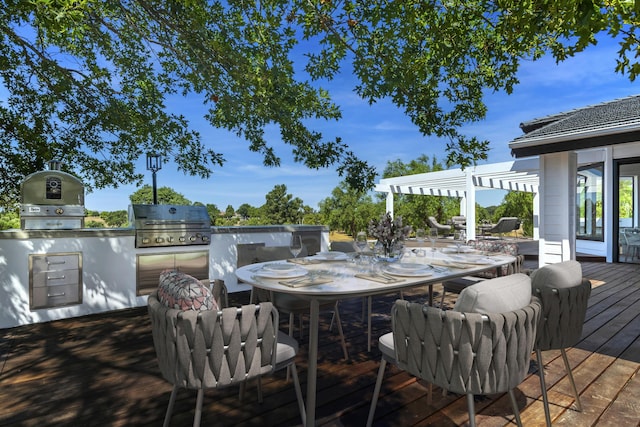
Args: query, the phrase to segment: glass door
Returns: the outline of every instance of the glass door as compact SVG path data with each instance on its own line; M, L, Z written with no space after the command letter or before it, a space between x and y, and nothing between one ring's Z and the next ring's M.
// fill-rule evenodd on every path
M614 213L617 218L617 225L618 229L616 235L618 242L613 246L618 248L617 257L617 262L634 263L640 263L640 204L639 195L640 171L640 159L636 158L617 162L615 170L616 176L615 182L616 188L614 192L615 197L614 204Z

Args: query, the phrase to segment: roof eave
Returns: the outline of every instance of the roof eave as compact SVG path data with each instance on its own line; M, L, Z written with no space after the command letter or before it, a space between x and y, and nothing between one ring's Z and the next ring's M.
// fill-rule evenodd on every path
M602 128L584 132L575 132L546 137L528 138L523 141L512 141L509 145L514 156L518 158L561 152L600 147L605 146L640 141L640 123L629 124L629 125L606 128Z

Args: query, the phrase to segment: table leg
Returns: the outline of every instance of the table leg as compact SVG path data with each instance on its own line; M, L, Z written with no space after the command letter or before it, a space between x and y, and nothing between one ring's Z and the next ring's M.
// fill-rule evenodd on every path
M307 392L306 411L306 426L315 427L315 422L317 375L319 319L319 301L313 298L310 302L309 344L308 367Z
M367 351L370 352L371 350L371 337L372 333L371 324L372 302L372 297L368 295L367 300L367 311L368 315L367 320Z

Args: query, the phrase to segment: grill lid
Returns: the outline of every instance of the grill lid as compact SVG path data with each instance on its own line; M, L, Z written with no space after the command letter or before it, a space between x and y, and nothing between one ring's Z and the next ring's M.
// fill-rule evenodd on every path
M210 220L208 212L205 206L164 205L130 204L129 216L130 222L136 229L143 230L175 228L186 229L210 229Z

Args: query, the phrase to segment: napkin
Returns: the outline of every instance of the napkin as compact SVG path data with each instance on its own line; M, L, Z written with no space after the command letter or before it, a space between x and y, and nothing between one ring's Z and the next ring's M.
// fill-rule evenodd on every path
M305 277L288 280L284 281L280 281L279 283L286 286L294 288L310 286L322 284L331 282L332 280L331 278L313 277L305 276Z
M316 260L308 258L293 258L286 260L289 262L301 265L312 264L316 264L320 263L320 260Z
M472 265L459 262L455 262L443 260L434 260L429 262L431 263L429 264L434 265L447 267L461 269L471 268Z
M355 277L356 277L377 282L386 284L399 282L405 280L403 279L398 279L375 274L365 273L360 273L355 275Z

